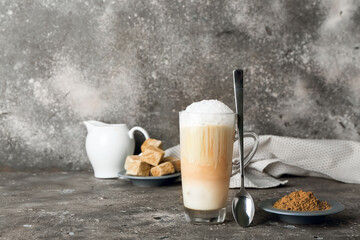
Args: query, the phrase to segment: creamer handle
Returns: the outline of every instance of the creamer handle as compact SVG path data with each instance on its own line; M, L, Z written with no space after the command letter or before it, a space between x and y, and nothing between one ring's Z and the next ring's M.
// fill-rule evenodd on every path
M146 130L138 126L134 126L136 127L131 128L129 132L128 133L130 138L133 139L134 137L134 131L136 131L136 130L141 132L144 136L146 140L147 139L149 138L149 135Z

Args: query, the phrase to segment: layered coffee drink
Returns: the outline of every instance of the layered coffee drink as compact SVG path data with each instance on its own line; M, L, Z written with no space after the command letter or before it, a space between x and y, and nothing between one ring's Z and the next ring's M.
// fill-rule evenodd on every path
M229 182L231 173L234 136L235 132L235 115L231 109L221 102L214 100L205 100L191 105L184 111L180 113L180 142L181 150L182 182L183 198L186 218L189 222L196 223L219 223L224 221L228 196Z

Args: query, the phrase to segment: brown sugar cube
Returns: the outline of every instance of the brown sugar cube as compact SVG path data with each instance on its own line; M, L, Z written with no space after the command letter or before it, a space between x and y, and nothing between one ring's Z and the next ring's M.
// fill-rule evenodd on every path
M158 148L151 146L147 147L140 157L140 160L154 166L160 165L159 164L163 157L165 153L164 151Z
M142 160L133 160L128 164L126 174L130 175L141 176L149 176L150 170L150 165L146 163L141 161Z
M170 162L173 164L176 172L180 172L181 170L181 163L180 159L177 158L172 156L167 156L169 157L165 157L163 160L163 162L169 161Z
M141 151L144 152L146 148L148 148L150 146L154 146L152 147L160 148L161 150L162 142L159 140L154 139L148 138L150 139L146 139L142 145L141 147Z
M154 176L162 176L168 174L174 173L175 171L173 164L170 162L164 162L159 165L155 167L151 168L151 174Z
M126 170L127 170L129 165L133 163L133 161L138 160L140 160L140 156L138 155L130 155L128 156L127 156L124 167L125 169Z

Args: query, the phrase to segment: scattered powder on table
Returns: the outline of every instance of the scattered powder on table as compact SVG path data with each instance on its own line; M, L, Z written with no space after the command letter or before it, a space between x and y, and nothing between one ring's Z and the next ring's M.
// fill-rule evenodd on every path
M325 201L321 201L317 199L311 191L307 192L305 192L301 190L298 191L294 192L293 192L288 195L286 195L282 198L276 202L274 203L273 207L276 208L284 210L299 211L317 211L330 209L332 207Z

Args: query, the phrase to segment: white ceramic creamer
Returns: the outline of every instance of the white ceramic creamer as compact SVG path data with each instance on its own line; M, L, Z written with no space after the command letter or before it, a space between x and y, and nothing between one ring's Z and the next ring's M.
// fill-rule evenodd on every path
M94 170L94 174L96 178L117 178L119 172L124 170L124 164L127 156L134 154L135 144L133 133L137 130L140 131L148 140L149 136L148 133L142 127L133 127L130 131L126 124L108 124L97 121L91 120L83 122L87 128L88 134L86 140L86 151L89 159Z

